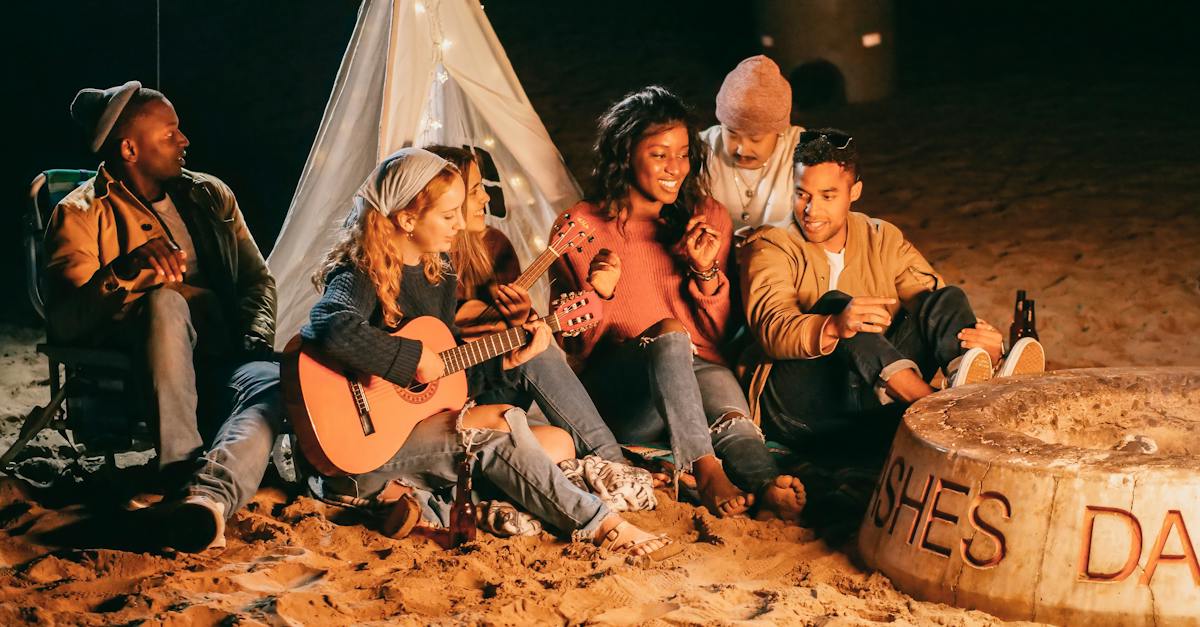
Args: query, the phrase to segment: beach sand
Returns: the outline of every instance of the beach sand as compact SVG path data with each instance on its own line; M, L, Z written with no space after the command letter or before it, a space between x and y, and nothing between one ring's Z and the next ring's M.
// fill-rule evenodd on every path
M864 482L815 484L810 514L828 524L803 527L742 520L695 520L699 510L661 495L658 510L630 515L633 522L687 544L684 554L665 564L643 565L585 546L542 537L504 540L488 536L462 550L446 552L425 539L388 540L334 509L277 485L265 487L229 524L227 549L199 555L166 555L120 550L100 522L85 522L86 505L113 499L121 480L70 471L82 481L61 480L49 489L33 489L12 478L0 478L0 623L188 625L462 624L635 624L984 625L1000 622L987 614L918 601L896 591L885 577L857 566L850 537L862 509L830 505L839 490L862 491ZM1007 330L1015 289L1026 289L1038 304L1038 325L1052 368L1195 364L1200 313L1200 214L1196 190L1200 167L1193 155L1200 133L1187 96L1170 88L1185 76L1062 80L1031 77L917 88L881 102L795 115L806 126L836 125L853 132L864 156L865 191L857 210L897 223L948 280L966 289L979 315ZM576 174L585 175L594 114L625 88L587 86L553 98L580 68L565 60L560 73L521 73L520 59L513 59L533 100ZM44 361L33 350L39 330L0 328L0 447L13 440L22 415L48 398ZM66 463L66 444L56 433L43 433L20 458L22 473L47 481ZM706 114L720 77L708 72L685 93Z

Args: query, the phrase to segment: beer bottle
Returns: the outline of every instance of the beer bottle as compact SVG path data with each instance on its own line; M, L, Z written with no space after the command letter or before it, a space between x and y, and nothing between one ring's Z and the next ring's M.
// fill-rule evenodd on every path
M1017 290L1013 316L1009 334L1009 347L1013 346L1017 340L1021 337L1020 331L1025 323L1025 316L1024 311L1026 299L1026 290Z
M1030 337L1036 340L1039 339L1036 329L1035 300L1027 300L1025 304L1024 313L1025 318L1022 328L1022 337Z
M449 546L454 548L475 540L476 534L476 509L471 497L472 489L471 475L472 469L473 454L465 454L458 468L458 477L455 496L451 509L449 519Z

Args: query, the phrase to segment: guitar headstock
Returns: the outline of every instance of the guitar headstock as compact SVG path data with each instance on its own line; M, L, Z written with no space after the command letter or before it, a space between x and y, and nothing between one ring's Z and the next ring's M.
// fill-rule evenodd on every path
M560 332L566 337L578 335L589 328L598 324L603 315L602 301L594 291L588 291L565 293L551 303L552 309L552 316L556 324L552 325L552 330Z
M574 216L570 213L564 213L556 221L552 228L550 239L549 248L559 255L575 250L582 253L582 244L593 241L592 228L585 216Z

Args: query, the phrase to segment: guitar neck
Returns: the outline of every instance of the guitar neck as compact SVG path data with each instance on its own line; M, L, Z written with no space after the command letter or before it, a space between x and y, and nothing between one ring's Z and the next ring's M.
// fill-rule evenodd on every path
M523 327L514 327L498 333L492 334L439 353L445 366L444 375L448 375L471 367L524 346L528 342L529 334ZM557 333L561 331L561 326L557 315L551 315L545 319L552 332Z
M514 282L517 285L527 290L532 286L548 268L552 265L559 255L553 248L547 248L528 266Z

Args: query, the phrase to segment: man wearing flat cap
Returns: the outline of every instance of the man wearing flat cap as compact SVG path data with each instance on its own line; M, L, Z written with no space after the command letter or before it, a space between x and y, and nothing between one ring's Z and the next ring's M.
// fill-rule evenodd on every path
M71 116L84 130L91 150L103 159L96 176L65 197L53 211L45 236L48 336L56 341L130 348L144 367L158 439L157 454L164 491L171 497L153 510L174 517L165 527L177 534L163 540L180 550L199 550L224 542L224 521L253 496L262 477L281 419L277 364L256 359L270 355L275 325L275 285L230 189L214 176L183 169L188 140L181 130L175 109L163 94L132 81L106 90L83 89L70 105Z
M791 156L803 128L791 125L792 88L776 64L764 55L758 55L744 60L725 77L716 99L716 116L720 123L702 132L700 136L709 147L708 171L711 196L729 210L735 231L744 232L764 225L785 226L791 222L793 185Z

